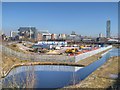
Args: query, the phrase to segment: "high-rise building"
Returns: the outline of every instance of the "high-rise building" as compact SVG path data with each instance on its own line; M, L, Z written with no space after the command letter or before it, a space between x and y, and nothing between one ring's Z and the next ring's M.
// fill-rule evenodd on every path
M106 32L106 37L109 38L110 38L110 28L111 24L110 20L107 21Z

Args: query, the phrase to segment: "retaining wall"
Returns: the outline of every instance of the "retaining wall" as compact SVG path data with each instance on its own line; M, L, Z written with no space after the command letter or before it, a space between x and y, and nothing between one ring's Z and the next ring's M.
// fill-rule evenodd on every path
M99 53L108 49L112 48L112 45L109 46L105 47L103 47L99 48L99 49L88 52L75 56L75 62L77 62L83 59L87 58L91 56Z

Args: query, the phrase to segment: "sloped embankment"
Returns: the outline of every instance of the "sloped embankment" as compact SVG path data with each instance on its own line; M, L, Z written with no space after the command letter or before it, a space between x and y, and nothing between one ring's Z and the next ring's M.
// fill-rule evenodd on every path
M79 83L79 84L72 86L68 87L71 88L116 88L120 87L120 82L119 73L120 73L118 69L118 60L120 60L120 56L114 56L116 57L112 57L103 65L90 75L84 80Z

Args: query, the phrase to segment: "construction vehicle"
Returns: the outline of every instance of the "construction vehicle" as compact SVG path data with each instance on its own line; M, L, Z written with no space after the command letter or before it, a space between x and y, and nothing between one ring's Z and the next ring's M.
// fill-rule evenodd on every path
M91 50L91 47L86 47L88 46L84 47L86 46L80 46L79 49L86 50Z
M78 49L77 48L73 48L71 49L66 49L65 53L66 52L67 53L74 53L78 52Z
M80 46L80 49L86 48L84 46Z

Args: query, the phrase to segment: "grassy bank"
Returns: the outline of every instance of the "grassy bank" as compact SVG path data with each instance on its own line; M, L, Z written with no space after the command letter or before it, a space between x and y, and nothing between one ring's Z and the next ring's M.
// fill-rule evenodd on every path
M117 57L112 57L103 65L90 75L84 80L79 83L79 84L73 86L67 87L70 88L106 88L110 89L108 88L113 88L117 90L118 88L119 86L120 88L120 79L119 77L120 73L118 69L118 60L120 59L120 55L119 57L115 56Z
M11 57L7 55L0 52L1 58L2 56L2 61L0 67L2 67L1 75L2 73L3 75L3 73L8 71L12 66L13 65L19 63L20 63L22 62L18 59L14 57Z
M94 55L84 59L79 61L79 62L76 63L81 64L87 66L92 63L101 58L102 56L100 55L108 51L109 50L111 50L109 49L107 50L106 50L97 54Z

